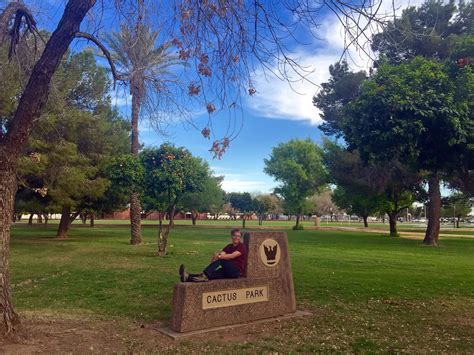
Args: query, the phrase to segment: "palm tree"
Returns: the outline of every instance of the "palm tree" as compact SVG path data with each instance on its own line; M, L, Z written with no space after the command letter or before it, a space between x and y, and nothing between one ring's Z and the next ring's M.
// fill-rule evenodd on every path
M167 102L165 96L170 94L168 87L171 83L176 81L176 76L170 71L170 67L183 63L174 55L168 52L172 42L166 42L158 46L156 44L158 33L151 30L149 26L138 20L134 27L130 28L125 25L121 25L121 31L107 36L106 40L111 50L111 56L118 68L122 80L130 86L130 93L132 97L131 134L131 154L138 155L139 149L139 139L138 122L139 116L146 116L159 126L163 118L159 116L163 111L160 106L163 102ZM141 244L141 206L138 192L132 190L130 200L131 244Z

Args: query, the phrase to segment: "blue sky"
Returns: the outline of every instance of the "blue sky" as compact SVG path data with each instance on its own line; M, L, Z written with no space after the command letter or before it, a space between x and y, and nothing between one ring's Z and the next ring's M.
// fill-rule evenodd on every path
M168 136L164 137L157 133L145 122L140 123L140 141L149 146L158 146L166 140L189 149L193 155L201 157L208 162L216 175L224 175L223 189L229 192L235 191L257 193L269 193L277 186L276 181L263 173L264 159L269 157L273 147L294 138L303 139L310 138L319 144L322 140L322 135L316 126L321 122L318 111L312 104L312 97L318 91L318 87L306 81L298 81L293 83L291 88L288 83L271 76L265 76L261 70L257 69L252 76L257 93L251 97L244 98L240 112L243 116L243 125L239 135L231 144L221 160L213 159L210 153L211 141L204 139L198 130L194 129L188 124L177 121L168 126ZM328 67L340 59L344 46L344 38L341 24L333 14L319 17L320 26L317 30L319 40L305 46L295 44L292 48L295 58L299 58L301 63L313 72L309 77L312 82L317 84L327 81L329 77ZM27 1L39 17L40 28L57 24L57 20L60 16L65 2L61 0ZM371 62L365 55L351 48L347 59L354 70L366 69ZM228 121L224 112L213 120L217 137L223 132ZM201 129L207 120L207 113L193 115L192 120ZM130 108L122 104L125 100L112 93L117 100L119 108L126 116L130 118ZM394 1L399 11L408 5L419 5L421 1L403 1ZM384 1L383 6L387 12L392 8L392 1ZM75 44L76 48L81 44Z
M286 82L274 77L264 75L260 69L254 73L253 79L257 93L243 100L243 112L244 120L241 132L221 159L213 159L209 151L212 141L205 140L198 131L179 123L169 126L170 137L161 137L142 124L141 139L147 145L158 145L167 140L189 149L193 154L208 161L215 174L224 176L223 189L229 192L271 193L278 183L264 173L264 159L270 156L272 148L293 138L303 139L310 138L320 144L322 140L322 134L317 127L321 121L318 110L312 105L312 98L319 88L307 81L294 82L291 86ZM329 76L328 67L340 59L344 46L344 39L341 25L334 15L329 15L320 19L321 26L318 30L319 40L308 46L297 46L293 48L296 57L300 58L302 64L314 72L309 77L313 83L319 84L328 80ZM367 69L371 59L352 48L349 52L348 60L354 70ZM226 125L227 121L224 116L221 121L215 118L216 131L219 131L219 121ZM207 113L195 118L196 122L207 120ZM391 2L386 2L389 7Z

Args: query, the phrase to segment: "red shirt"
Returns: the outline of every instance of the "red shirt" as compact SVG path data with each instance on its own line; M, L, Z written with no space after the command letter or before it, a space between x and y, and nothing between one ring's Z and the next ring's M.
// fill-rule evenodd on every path
M236 258L229 260L233 262L240 271L240 274L243 275L246 267L246 263L247 259L246 254L246 248L244 244L240 243L236 246L235 246L231 243L224 247L223 251L227 254L231 254L236 251L238 251L242 254Z

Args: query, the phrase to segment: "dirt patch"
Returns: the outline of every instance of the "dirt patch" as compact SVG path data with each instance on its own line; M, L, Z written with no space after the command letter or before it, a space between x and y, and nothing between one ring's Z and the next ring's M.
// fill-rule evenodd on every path
M58 314L31 313L21 314L26 336L15 342L0 341L0 354L66 354L160 353L232 353L307 352L376 353L385 352L404 353L469 353L474 345L474 305L472 299L439 300L423 302L395 299L372 299L365 303L354 304L343 302L332 305L300 304L303 309L312 312L312 316L249 325L202 334L175 341L157 330L164 325L160 322L143 323L121 318L100 317L83 315L77 316Z
M0 343L0 354L34 354L45 353L49 354L68 353L78 354L97 353L126 353L133 352L138 345L148 344L148 350L157 349L165 349L174 342L167 337L162 335L156 330L161 324L141 324L136 322L120 319L111 319L70 317L23 315L22 320L24 335L21 340L14 342L6 342Z
M283 326L283 322L276 321L266 324L259 324L211 333L207 333L176 341L158 331L164 325L160 322L144 323L121 319L88 318L71 316L41 315L28 314L22 316L23 336L15 341L7 340L0 341L0 353L9 355L48 354L89 354L100 353L104 354L121 353L153 353L197 351L211 352L217 346L227 347L231 343L247 344L253 342L267 334L272 334ZM292 320L287 320L284 324L290 324Z

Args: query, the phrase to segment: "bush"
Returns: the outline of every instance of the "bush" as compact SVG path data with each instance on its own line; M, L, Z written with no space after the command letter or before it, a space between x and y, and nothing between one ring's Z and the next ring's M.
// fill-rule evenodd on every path
M304 230L304 228L303 224L299 223L301 224L296 225L291 228L294 230Z

